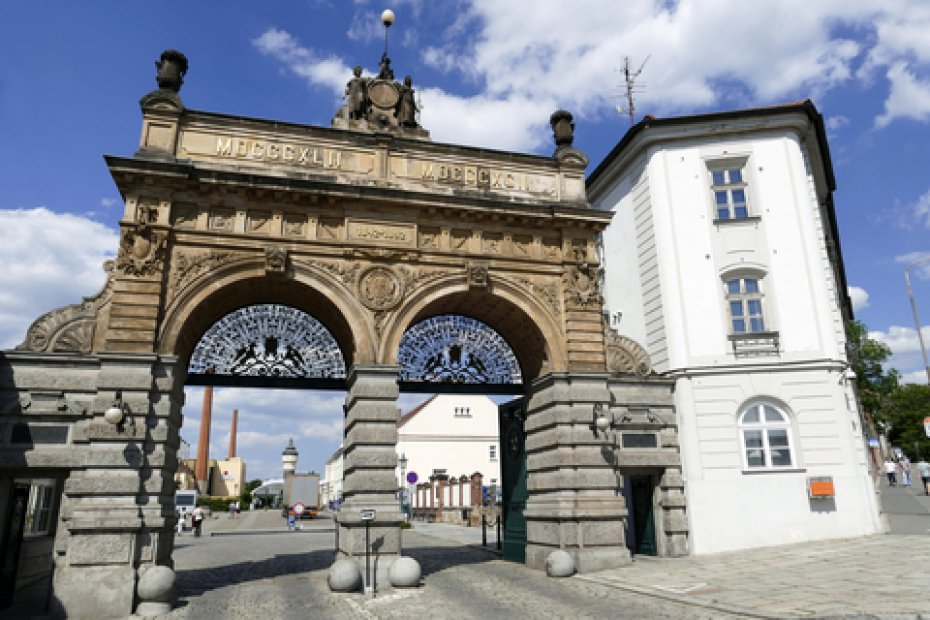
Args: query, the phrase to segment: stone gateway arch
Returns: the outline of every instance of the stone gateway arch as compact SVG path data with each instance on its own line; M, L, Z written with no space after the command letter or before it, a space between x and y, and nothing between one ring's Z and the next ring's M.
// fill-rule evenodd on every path
M339 109L331 127L307 126L186 109L178 93L188 60L171 50L159 62L158 89L143 97L140 149L131 157L108 156L106 162L125 202L117 258L106 265L107 283L98 294L40 317L29 329L23 344L0 355L0 474L4 480L41 473L62 481L53 550L52 602L55 613L81 617L122 617L166 604L146 581L169 579L176 518L173 507L183 392L194 348L209 328L240 307L278 303L311 315L331 334L345 363L345 483L335 560L364 556L363 510L377 511L370 535L380 543L379 572L402 554L395 480L400 343L410 328L432 317L454 313L482 322L506 339L519 365L524 395L528 491L526 564L541 569L554 549L568 551L578 571L598 570L630 561L623 534L628 509L621 493L623 471L660 471L655 499L657 546L663 556L686 553L687 524L670 382L650 374L649 361L639 346L605 328L600 290L599 237L611 214L589 208L585 195L586 156L572 146L571 114L559 112L551 117L557 146L551 158L435 143L411 115L410 80L395 82L392 75L354 78L352 108ZM626 449L596 425L598 414L622 421L631 436L653 437L644 449Z

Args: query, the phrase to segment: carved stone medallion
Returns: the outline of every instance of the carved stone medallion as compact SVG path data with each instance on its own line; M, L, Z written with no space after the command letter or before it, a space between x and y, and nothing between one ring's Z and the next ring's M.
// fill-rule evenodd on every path
M404 284L402 279L391 269L385 266L377 265L368 268L361 273L358 283L359 298L365 306L372 310L388 310L397 306L404 296Z
M600 276L600 270L584 263L578 266L573 265L568 267L565 276L566 300L574 305L581 307L599 306L602 301L599 284Z

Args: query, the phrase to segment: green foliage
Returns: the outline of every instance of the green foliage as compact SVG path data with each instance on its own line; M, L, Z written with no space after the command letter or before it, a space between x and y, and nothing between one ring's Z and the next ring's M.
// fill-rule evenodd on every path
M856 373L859 399L863 408L883 430L888 424L889 397L899 388L899 373L896 369L885 370L882 365L891 355L891 350L886 344L868 337L867 326L858 321L850 321L846 326L848 355L852 369Z
M888 438L892 445L900 447L912 460L917 460L917 451L925 458L930 458L930 438L926 437L923 422L924 418L930 416L930 386L919 384L904 384L897 389L889 396L889 407L887 408Z
M213 513L227 512L229 504L233 501L232 499L224 498L204 497L202 496L197 498L197 505L208 507Z
M239 499L240 503L240 509L242 509L251 506L252 500L252 492L262 484L262 481L257 478L246 483L244 490L241 494Z

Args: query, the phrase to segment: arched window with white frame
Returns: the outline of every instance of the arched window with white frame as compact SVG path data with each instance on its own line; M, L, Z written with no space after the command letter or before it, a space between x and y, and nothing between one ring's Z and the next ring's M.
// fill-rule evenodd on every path
M747 470L768 470L789 469L797 467L797 460L793 443L792 422L788 414L776 405L768 402L754 402L745 407L740 414L738 423L742 450L743 467Z

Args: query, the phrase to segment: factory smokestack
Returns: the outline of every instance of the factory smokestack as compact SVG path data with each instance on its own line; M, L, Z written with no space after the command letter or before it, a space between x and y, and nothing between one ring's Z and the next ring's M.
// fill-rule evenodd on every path
M231 459L236 456L237 424L238 414L238 409L233 409L232 416L231 429L228 458Z
M208 478L209 446L211 422L213 394L213 386L206 386L204 389L197 455L195 476L201 493L206 493L208 489Z

